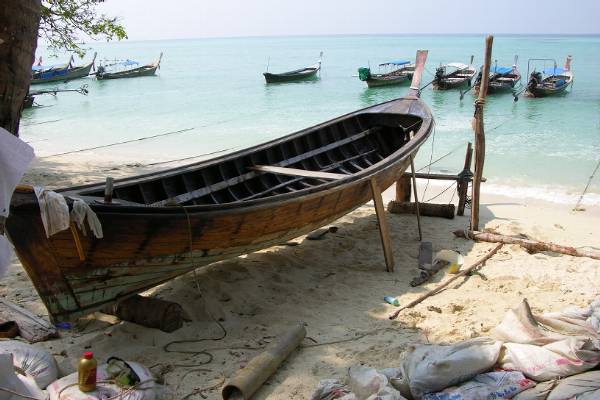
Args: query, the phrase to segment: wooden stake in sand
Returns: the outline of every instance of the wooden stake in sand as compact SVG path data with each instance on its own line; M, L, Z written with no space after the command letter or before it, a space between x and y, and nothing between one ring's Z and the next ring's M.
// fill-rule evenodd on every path
M483 171L485 152L485 141L483 115L483 109L487 92L489 79L489 72L491 61L493 38L491 35L486 38L486 45L484 63L481 73L482 75L479 89L478 98L475 103L474 125L475 135L475 161L474 174L472 186L471 230L478 230L479 219L480 187Z
M482 241L494 243L515 244L522 246L531 253L547 251L579 257L587 257L600 260L600 251L578 249L574 247L543 242L527 239L517 238L499 234L474 231L466 231L458 230L453 232L455 236L473 240L476 241Z
M460 277L468 274L478 267L494 255L503 245L503 243L500 243L487 254L483 257L478 260L468 268L462 270L456 275L437 287L415 299L399 309L389 316L390 320L396 319L400 313L403 309L411 308L420 303L427 298L432 296L438 293Z

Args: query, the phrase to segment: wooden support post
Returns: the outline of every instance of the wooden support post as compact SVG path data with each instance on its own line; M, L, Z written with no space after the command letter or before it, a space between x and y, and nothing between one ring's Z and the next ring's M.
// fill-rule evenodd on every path
M485 140L483 114L485 99L487 93L489 80L489 72L491 61L493 38L491 35L486 38L486 45L484 63L482 73L482 78L478 98L475 103L475 112L474 116L475 122L475 160L474 175L472 187L471 230L479 230L480 183L482 178L485 154Z
M410 156L411 166L412 180L414 197L415 201L415 205L417 220L418 229L419 237L419 241L422 241L422 234L420 216L420 212L418 196L416 182L416 180L414 162L414 158L412 155Z
M107 203L112 203L114 179L111 177L107 177L106 180L105 189L104 202Z
M376 212L383 249L387 272L394 272L394 263L389 230L385 216L385 212L382 198L380 190L375 179L371 177L370 182L371 190Z
M79 233L75 224L75 223L71 222L70 227L71 232L76 246L77 251L80 261L85 261L85 254Z
M396 183L396 194L395 201L401 203L406 202L410 202L411 198L411 176L403 175Z
M459 200L457 210L457 215L463 216L467 198L469 181L471 180L472 172L471 174L472 152L472 145L469 141L467 149L463 171L459 174L460 178L457 184L457 189Z

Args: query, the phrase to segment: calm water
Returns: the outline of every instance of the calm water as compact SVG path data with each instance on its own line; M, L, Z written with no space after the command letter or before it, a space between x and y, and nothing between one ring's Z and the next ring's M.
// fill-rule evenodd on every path
M413 59L417 48L430 50L424 82L430 81L439 62L467 62L474 53L476 66L482 62L484 36L374 36L353 36L244 38L102 43L92 44L100 59L131 58L144 63L153 62L163 50L164 56L159 76L111 81L79 80L57 86L72 88L88 83L89 96L72 93L38 97L37 103L48 106L25 111L21 135L34 146L38 157L190 128L195 129L149 140L85 152L90 159L145 163L159 162L244 147L274 138L351 111L403 95L408 87L369 89L356 76L358 67L401 58ZM495 40L493 57L501 65L511 65L515 54L520 55L519 66L525 80L528 58L555 58L561 66L567 54L573 54L574 87L566 96L541 99L521 98L516 104L510 95L493 95L488 98L485 117L487 145L485 175L488 179L487 190L511 194L523 194L571 203L583 189L600 156L600 81L596 78L600 65L600 37L497 36ZM457 171L462 165L466 143L473 140L471 125L474 97L470 93L460 102L458 91L433 91L429 87L423 91L423 98L432 108L436 121L435 137L422 148L417 159L419 168L453 150L452 154L433 166L433 171ZM321 49L324 53L322 76L313 82L265 85L262 75L269 61L270 72L284 71L315 63ZM587 202L600 203L600 175L594 179ZM44 49L37 49L47 63L66 61L67 55L52 61ZM51 84L34 88L55 87Z

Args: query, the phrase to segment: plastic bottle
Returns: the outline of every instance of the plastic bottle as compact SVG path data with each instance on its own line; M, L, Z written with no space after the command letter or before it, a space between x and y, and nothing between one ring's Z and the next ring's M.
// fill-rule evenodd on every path
M83 392L90 392L96 390L96 380L97 362L94 358L92 352L83 352L83 358L80 360L78 368L78 383L79 389Z
M385 296L383 300L390 304L396 306L400 306L400 302L395 298L391 296Z

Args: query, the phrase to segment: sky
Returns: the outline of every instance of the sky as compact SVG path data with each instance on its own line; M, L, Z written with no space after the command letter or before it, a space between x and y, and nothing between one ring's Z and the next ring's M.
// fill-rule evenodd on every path
M437 0L273 0L107 0L99 7L102 13L120 18L126 29L130 40L145 40L214 37L348 34L440 34L481 33L504 34L517 33L540 34L600 34L600 0L505 0L501 1L475 0L468 2Z

